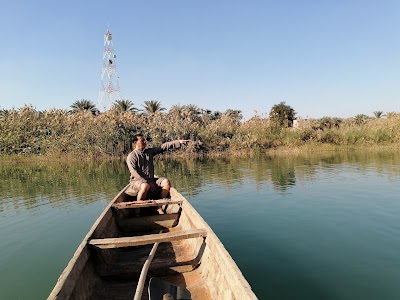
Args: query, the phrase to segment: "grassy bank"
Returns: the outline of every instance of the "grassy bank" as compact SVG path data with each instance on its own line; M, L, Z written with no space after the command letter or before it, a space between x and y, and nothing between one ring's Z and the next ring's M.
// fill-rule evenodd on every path
M400 147L400 114L392 114L385 118L365 119L349 118L337 123L329 123L326 118L318 120L302 120L296 128L278 126L266 118L256 117L244 122L235 114L224 114L218 118L210 118L205 115L167 113L159 112L152 114L139 114L128 112L109 111L96 116L89 112L80 112L72 114L65 110L37 111L28 105L18 110L14 109L0 117L0 155L2 160L17 160L23 157L50 160L72 160L79 159L94 160L98 159L105 160L123 159L131 149L131 140L136 133L143 133L148 137L150 146L176 139L190 139L194 141L182 150L170 154L176 156L212 156L229 155L233 156L263 154L273 155L298 153L312 151L339 151L370 148L383 149Z

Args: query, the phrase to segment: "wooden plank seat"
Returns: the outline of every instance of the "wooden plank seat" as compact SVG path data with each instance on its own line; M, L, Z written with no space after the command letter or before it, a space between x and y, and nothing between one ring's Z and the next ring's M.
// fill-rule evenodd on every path
M96 247L102 249L106 249L126 247L144 245L157 243L164 242L170 242L179 240L186 239L201 237L207 237L207 229L194 229L192 230L187 230L175 232L171 232L130 237L111 238L97 239L93 239L88 242L88 244Z
M117 209L137 208L144 207L160 206L165 205L176 204L180 204L184 201L182 200L161 199L157 200L142 200L138 201L122 202L115 203L111 206Z

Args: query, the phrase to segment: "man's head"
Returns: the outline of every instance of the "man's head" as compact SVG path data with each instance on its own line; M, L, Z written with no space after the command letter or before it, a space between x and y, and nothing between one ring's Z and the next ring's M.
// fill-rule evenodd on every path
M142 150L146 148L146 140L142 134L138 134L134 136L133 142L134 148L138 150Z

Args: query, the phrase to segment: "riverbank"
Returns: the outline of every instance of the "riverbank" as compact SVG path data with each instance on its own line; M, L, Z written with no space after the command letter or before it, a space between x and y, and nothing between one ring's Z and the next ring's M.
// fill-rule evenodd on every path
M78 158L85 160L112 160L124 158L132 150L132 142L136 134L141 133L147 138L149 147L160 145L164 142L179 139L188 139L193 140L183 150L174 152L175 156L207 157L227 155L231 156L276 153L292 153L314 151L337 151L341 149L352 149L400 147L400 114L393 113L384 118L351 118L333 122L333 118L324 118L317 120L304 120L297 122L296 128L277 124L269 119L256 116L244 122L234 114L225 114L215 119L158 112L150 115L137 114L129 112L108 111L97 116L93 115L89 112L80 112L72 114L62 110L53 110L41 112L28 106L18 110L12 110L0 118L0 155L12 155L32 157L44 157L43 159L61 159L66 160Z
M174 159L181 159L185 160L198 159L211 159L223 157L227 158L231 157L240 158L255 157L259 156L272 157L299 156L304 156L312 154L321 154L332 155L333 153L356 152L373 152L400 151L400 145L395 144L385 145L370 145L348 146L341 146L325 144L319 145L315 144L313 145L307 144L305 145L293 147L283 146L271 149L262 149L258 148L252 149L216 151L200 152L193 152L182 150L159 155L155 158L159 160ZM90 154L83 156L78 153L64 153L56 155L52 154L20 154L0 155L0 162L9 164L46 163L74 163L82 161L89 163L103 163L119 161L125 161L127 155L118 156L104 155L102 156Z

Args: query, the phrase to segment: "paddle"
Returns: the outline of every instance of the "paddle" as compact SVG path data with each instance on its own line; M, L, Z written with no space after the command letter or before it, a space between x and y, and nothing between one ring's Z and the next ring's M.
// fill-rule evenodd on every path
M159 244L157 241L153 246L151 251L148 257L145 262L140 275L137 286L136 291L134 296L134 300L140 300L142 296L143 290L145 283L145 281L150 264L154 256L156 251ZM161 229L160 234L162 231Z

